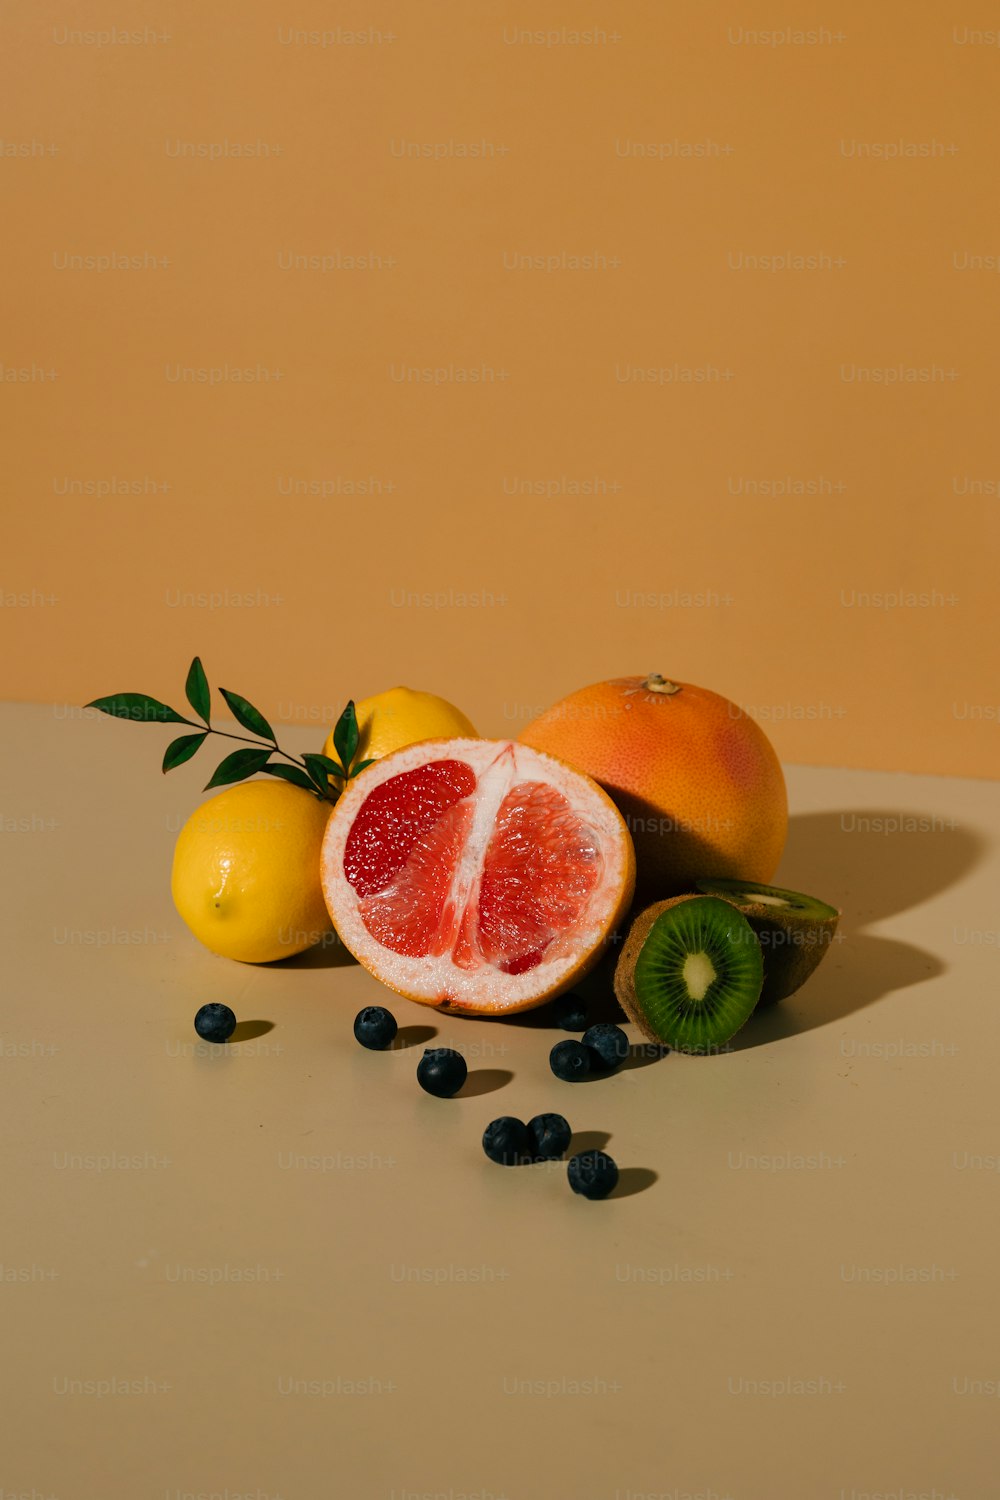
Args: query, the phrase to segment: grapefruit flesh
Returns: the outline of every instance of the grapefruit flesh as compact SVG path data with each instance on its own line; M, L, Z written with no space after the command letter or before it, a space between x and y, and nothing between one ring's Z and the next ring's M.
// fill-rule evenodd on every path
M610 799L587 777L547 755L512 742L463 739L423 742L382 759L349 785L329 822L320 864L325 898L345 944L382 982L412 998L449 1009L484 1014L527 1009L567 988L600 957L608 937L627 909L634 886L634 858L628 830Z

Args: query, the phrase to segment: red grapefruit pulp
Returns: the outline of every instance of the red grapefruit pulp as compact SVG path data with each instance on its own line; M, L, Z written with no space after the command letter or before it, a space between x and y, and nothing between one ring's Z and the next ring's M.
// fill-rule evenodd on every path
M322 850L321 879L329 912L345 945L380 981L411 998L456 1011L499 1013L530 1008L569 987L599 958L608 937L629 906L634 886L634 855L627 827L611 800L592 780L552 757L511 741L459 739L421 742L381 759L348 785L329 822Z

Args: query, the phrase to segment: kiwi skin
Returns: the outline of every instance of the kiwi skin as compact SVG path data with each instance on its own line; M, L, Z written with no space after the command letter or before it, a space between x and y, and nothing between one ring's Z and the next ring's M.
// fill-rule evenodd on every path
M618 959L614 977L615 996L628 1017L647 1039L661 1046L665 1045L662 1037L652 1028L638 999L634 979L637 960L655 922L663 912L685 902L698 898L698 893L690 892L649 905L636 915Z
M764 965L764 981L757 1009L772 1005L794 993L807 981L831 946L842 913L815 898L808 898L832 913L829 917L818 913L807 917L763 903L755 902L739 892L725 889L725 882L706 879L696 883L700 894L711 894L728 901L738 909L751 925L761 945ZM765 892L778 889L762 885L757 888ZM789 896L805 894L788 891Z

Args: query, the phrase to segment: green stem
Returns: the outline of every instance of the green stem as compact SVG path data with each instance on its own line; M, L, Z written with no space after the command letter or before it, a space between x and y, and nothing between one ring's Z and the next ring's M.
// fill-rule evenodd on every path
M297 766L309 776L309 771L305 761L282 750L275 741L269 741L242 736L238 736L228 732L219 730L209 725L206 732L252 745L258 748L273 747L274 752ZM318 787L315 792L319 798L333 803L337 802L337 796L326 792L320 795Z
M210 733L247 743L259 748L269 744L280 753L284 755L287 753L280 750L275 741L271 741L249 738L245 736L239 736L208 726L208 732Z

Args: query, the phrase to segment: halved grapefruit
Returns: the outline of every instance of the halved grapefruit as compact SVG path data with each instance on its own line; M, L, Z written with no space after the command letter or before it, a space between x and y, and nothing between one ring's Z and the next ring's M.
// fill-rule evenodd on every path
M330 819L321 851L321 880L326 902L338 934L355 957L388 987L412 999L454 1012L500 1014L529 1009L566 990L598 960L612 931L628 909L635 886L634 850L627 826L612 801L593 780L551 756L516 742L462 738L423 741L383 757L348 784Z

